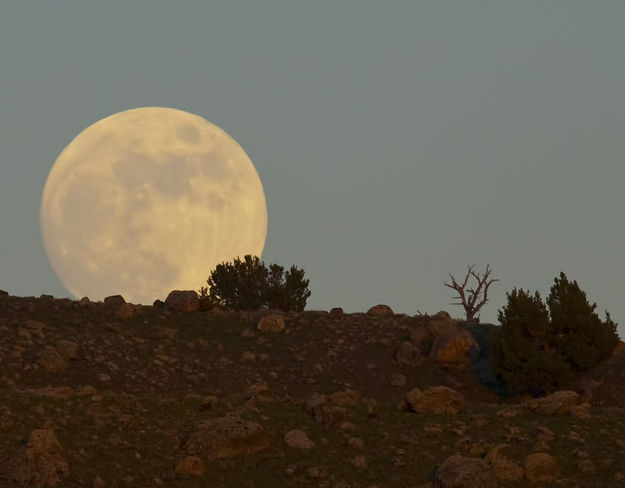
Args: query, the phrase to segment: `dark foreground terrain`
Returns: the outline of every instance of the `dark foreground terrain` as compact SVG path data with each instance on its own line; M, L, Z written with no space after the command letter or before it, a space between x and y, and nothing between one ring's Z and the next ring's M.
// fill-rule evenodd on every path
M0 300L0 486L121 487L301 487L361 488L420 487L625 487L625 351L619 352L584 378L578 378L571 389L548 403L513 405L479 383L469 367L416 356L411 350L398 362L397 348L429 319L425 316L347 314L310 311L284 315L285 330L257 330L259 319L268 313L182 312L152 307L1 295Z

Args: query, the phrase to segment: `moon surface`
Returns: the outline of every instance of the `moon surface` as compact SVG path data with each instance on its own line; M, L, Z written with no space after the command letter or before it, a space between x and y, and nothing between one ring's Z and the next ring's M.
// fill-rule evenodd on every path
M173 289L197 289L204 285L215 265L248 254L261 256L267 232L267 212L264 191L255 167L240 145L220 128L197 115L171 108L145 107L120 112L100 120L83 131L61 152L50 172L43 193L40 214L42 238L51 265L68 291L77 298L85 296L98 300L119 293L132 303L150 304L156 299L163 299Z

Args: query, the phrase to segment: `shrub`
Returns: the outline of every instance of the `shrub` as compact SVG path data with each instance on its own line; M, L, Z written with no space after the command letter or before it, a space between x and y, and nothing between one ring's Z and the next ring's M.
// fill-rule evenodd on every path
M285 273L283 267L275 264L270 264L266 290L265 295L265 300L268 308L277 309L285 311L303 311L307 301L311 293L308 289L309 281L304 279L304 270L301 270L294 266L291 266L290 270Z
M506 306L499 311L498 318L501 326L492 332L492 352L493 372L505 382L510 393L516 394L527 393L537 395L550 392L568 380L570 376L570 368L558 350L554 348L548 312L538 292L533 295L521 289L506 294L508 301Z
M568 364L577 371L586 371L592 369L602 360L611 354L619 340L616 330L616 324L611 320L610 316L606 311L606 318L603 322L595 312L596 303L590 304L587 299L585 292L580 289L576 281L570 282L563 272L560 276L555 278L547 301L551 317L551 325L554 343Z
M200 288L200 301L202 309L208 309L218 306L232 308L236 310L254 310L264 308L273 308L285 311L302 311L311 293L308 289L309 280L304 279L304 271L293 266L285 273L283 267L272 263L269 268L256 256L246 255L242 261L237 257L232 263L226 262L219 264L212 272L207 282L208 286Z

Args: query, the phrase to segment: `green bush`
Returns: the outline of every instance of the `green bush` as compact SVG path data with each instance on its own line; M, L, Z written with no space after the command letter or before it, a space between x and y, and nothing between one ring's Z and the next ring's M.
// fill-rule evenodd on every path
M570 368L558 351L553 347L551 329L548 312L538 292L533 295L521 289L515 289L511 293L507 293L508 304L499 312L498 317L501 327L494 330L492 336L492 353L493 373L505 382L510 393L515 394L529 393L535 395L551 392L570 378Z
M580 289L576 281L570 282L563 272L555 278L547 302L550 312L552 333L554 337L554 344L569 365L577 371L588 371L597 365L613 351L619 340L616 330L616 324L611 320L610 316L606 311L606 318L603 322L595 312L596 303L590 304L587 299L585 292Z
M521 289L507 293L508 303L499 313L500 326L491 336L493 347L492 363L494 373L505 381L511 393L529 393L535 395L549 392L567 382L574 373L590 370L611 354L619 340L614 323L607 312L605 321L601 321L595 312L596 304L590 304L585 294L575 281L569 282L565 274L556 277L545 306L537 291L533 296Z
M200 301L202 309L208 309L216 307L226 307L238 310L255 310L263 308L279 309L285 311L302 311L311 293L308 289L309 280L304 279L304 271L293 266L285 273L283 267L272 263L269 268L256 256L246 255L242 262L238 257L232 262L225 262L217 265L207 281L208 287L200 288Z

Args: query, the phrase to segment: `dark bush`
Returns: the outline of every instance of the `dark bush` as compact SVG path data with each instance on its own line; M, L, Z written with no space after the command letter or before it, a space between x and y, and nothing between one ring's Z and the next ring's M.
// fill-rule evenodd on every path
M308 289L309 280L304 279L304 271L293 266L285 273L283 267L272 263L269 268L256 256L246 255L242 261L237 257L232 263L226 262L219 264L212 272L207 282L208 286L200 288L200 301L202 310L217 307L227 307L236 310L255 310L263 308L271 308L286 311L302 311L311 293Z
M515 289L511 293L507 293L508 304L499 311L498 317L501 327L494 330L491 336L492 344L492 358L493 372L505 382L511 394L529 393L535 395L551 392L570 378L570 368L558 350L554 348L552 331L547 310L538 292L533 295L521 289Z
M576 281L570 282L563 272L556 277L547 301L551 318L551 332L555 346L562 355L565 361L576 371L585 371L590 370L611 354L619 340L616 330L616 324L611 320L610 316L606 311L606 318L603 322L595 312L596 303L590 304L587 299L585 292L580 289Z

